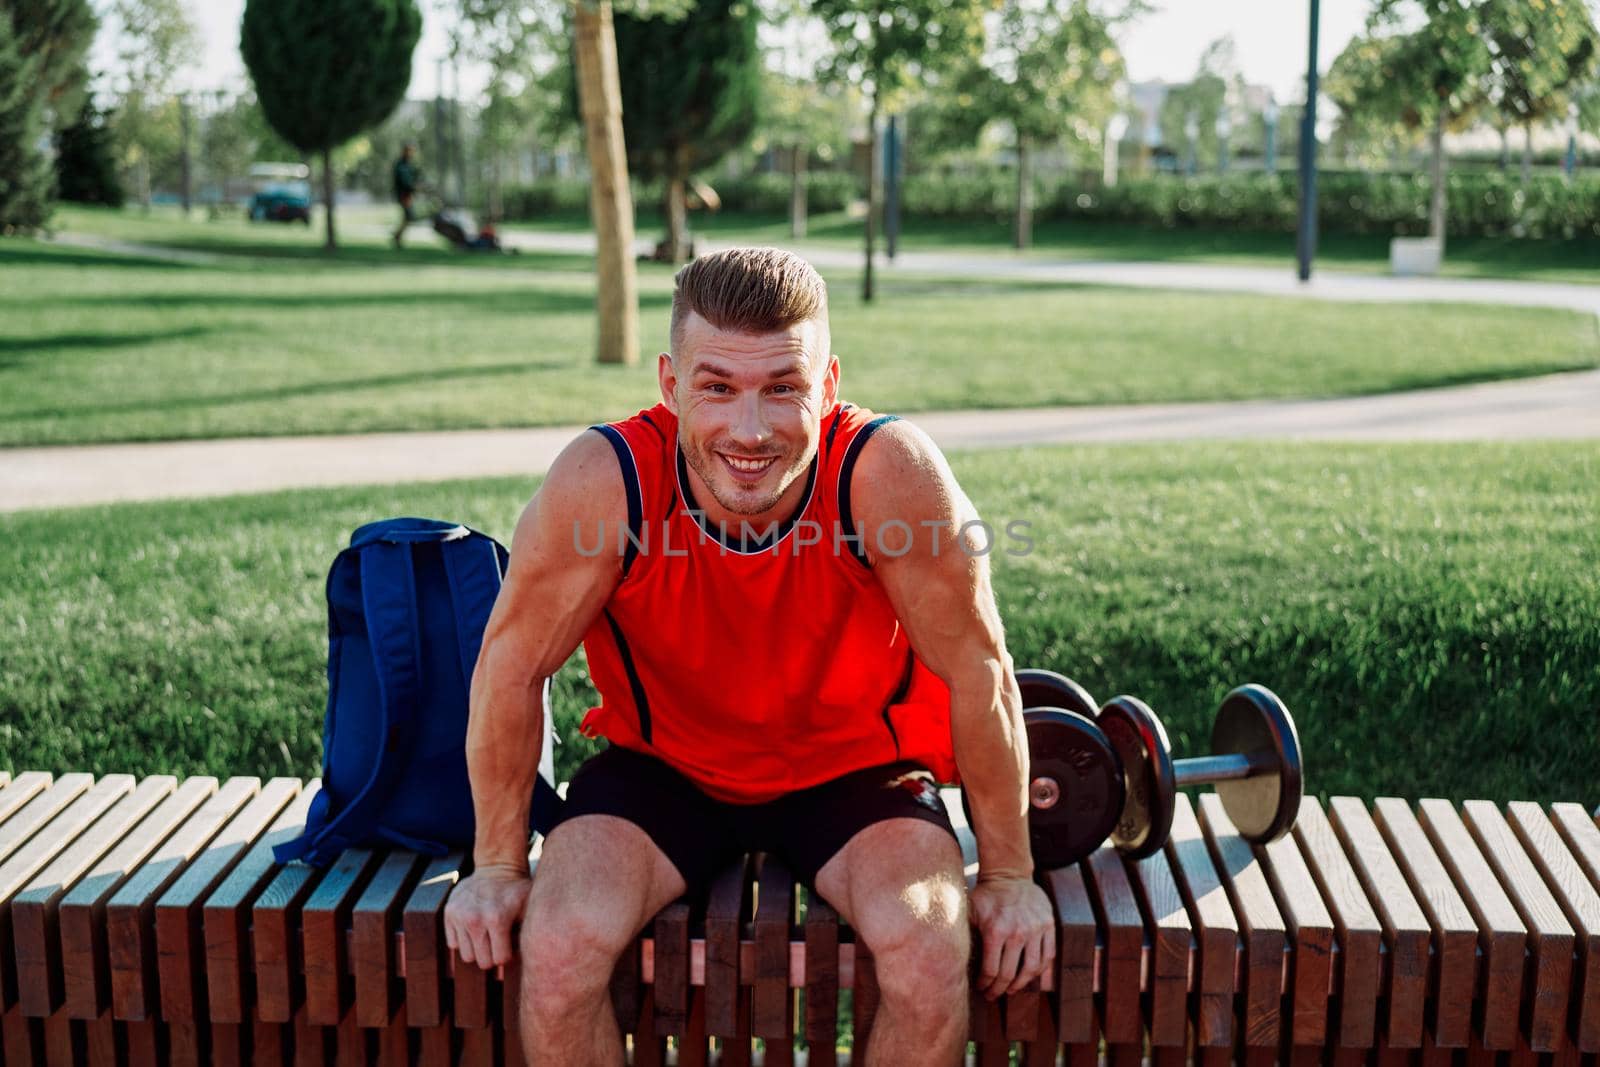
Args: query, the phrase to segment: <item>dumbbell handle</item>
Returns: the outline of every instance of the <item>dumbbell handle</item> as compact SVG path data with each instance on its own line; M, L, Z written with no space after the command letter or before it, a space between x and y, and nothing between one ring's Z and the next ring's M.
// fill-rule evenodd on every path
M1277 765L1277 758L1274 752L1263 750L1250 753L1239 753L1186 758L1173 761L1174 783L1178 788L1221 781L1242 779L1273 770Z

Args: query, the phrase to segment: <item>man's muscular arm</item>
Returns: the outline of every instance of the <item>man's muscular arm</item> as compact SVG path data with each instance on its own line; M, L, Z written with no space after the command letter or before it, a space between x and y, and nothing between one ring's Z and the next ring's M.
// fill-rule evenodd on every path
M978 885L972 896L972 912L983 936L981 986L990 997L1020 989L1051 965L1055 953L1053 916L1044 893L1034 883L1027 823L1027 753L1020 698L989 579L986 545L977 527L962 536L961 527L979 517L935 445L917 427L896 421L879 429L861 452L851 490L852 506L867 552L918 657L950 687L953 748L971 809L979 852ZM910 550L899 552L907 537L899 521L912 531Z
M472 680L466 750L476 823L473 874L452 893L445 914L446 942L466 960L486 967L505 964L512 958L511 928L521 914L529 885L528 832L531 800L543 738L542 686L573 652L620 580L621 558L616 552L618 528L626 525L627 509L623 482L612 446L597 433L584 433L562 452L517 524L505 580L490 617ZM593 545L602 530L601 552L585 556L577 545Z

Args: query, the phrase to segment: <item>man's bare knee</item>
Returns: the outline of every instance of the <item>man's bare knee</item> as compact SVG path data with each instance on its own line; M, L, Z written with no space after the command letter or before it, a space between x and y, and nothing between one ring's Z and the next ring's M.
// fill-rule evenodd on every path
M526 1004L541 1015L562 1015L606 990L616 961L633 941L634 933L630 919L605 908L603 899L574 906L564 903L562 897L540 899L536 891L525 915L518 946L523 969L523 991Z
M933 1026L947 1018L953 1006L966 1004L970 933L964 921L959 925L910 918L881 932L876 943L869 940L881 994L885 1003L913 1017L926 1017Z

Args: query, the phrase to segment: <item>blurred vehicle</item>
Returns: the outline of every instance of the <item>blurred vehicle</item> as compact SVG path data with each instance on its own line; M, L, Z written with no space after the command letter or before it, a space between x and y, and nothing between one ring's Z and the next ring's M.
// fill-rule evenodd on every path
M250 176L254 194L250 202L248 215L251 221L300 222L309 227L312 202L308 166L296 163L259 163L251 166Z

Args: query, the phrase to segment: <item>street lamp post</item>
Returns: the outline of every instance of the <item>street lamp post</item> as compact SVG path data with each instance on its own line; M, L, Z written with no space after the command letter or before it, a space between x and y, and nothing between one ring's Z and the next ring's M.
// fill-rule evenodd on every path
M1228 171L1229 164L1229 138L1231 134L1232 122L1230 114L1225 105L1218 115L1215 124L1215 130L1218 140L1218 172L1224 174Z
M1318 48L1319 0L1309 0L1309 46L1306 100L1301 127L1299 161L1301 190L1297 239L1297 260L1298 276L1301 281L1309 281L1317 236L1316 149L1316 104L1318 92Z
M1275 173L1276 169L1277 133L1279 110L1274 98L1269 96L1264 107L1263 116L1265 127L1264 166L1267 173Z
M1191 112L1187 117L1184 128L1189 150L1189 154L1187 166L1187 173L1192 176L1197 170L1197 141L1199 134L1199 125L1197 117Z

